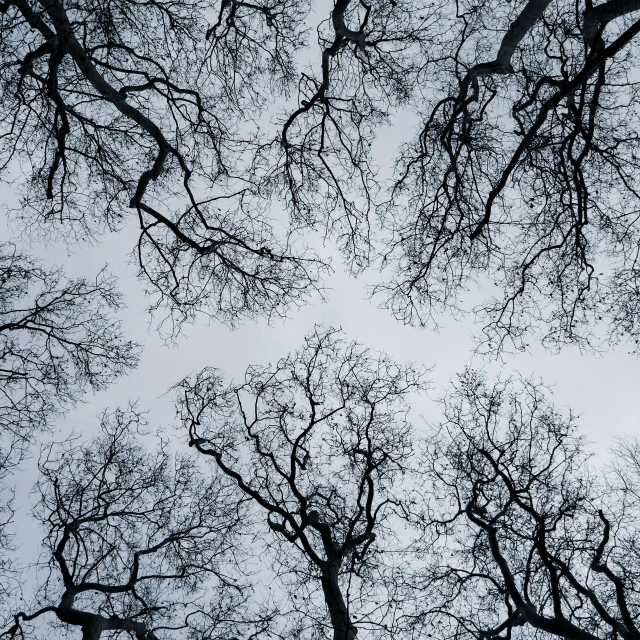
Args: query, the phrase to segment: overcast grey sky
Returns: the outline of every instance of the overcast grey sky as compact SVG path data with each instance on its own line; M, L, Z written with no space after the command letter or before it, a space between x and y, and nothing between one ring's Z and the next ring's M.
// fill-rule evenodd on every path
M63 245L23 244L24 249L48 263L63 266L69 276L93 276L105 265L116 274L128 308L123 315L125 334L131 339L145 343L145 351L137 370L67 415L60 427L64 430L86 430L95 415L107 406L113 407L139 397L141 407L150 410L152 420L166 424L171 420L171 402L159 398L171 385L188 373L206 366L216 366L232 378L239 378L249 364L273 361L300 345L303 337L316 324L341 326L349 338L355 338L374 350L383 350L402 362L410 360L432 367L433 399L450 379L467 365L487 369L493 373L517 371L526 376L536 375L555 388L555 401L561 405L569 405L580 415L583 432L600 452L605 451L615 434L640 433L640 395L638 388L640 361L621 347L598 356L581 354L574 348L567 348L558 355L547 353L532 340L532 352L506 358L505 363L492 362L473 356L473 331L480 329L469 319L460 322L441 316L439 332L400 325L387 310L377 308L367 297L367 283L376 283L376 273L372 271L356 281L344 274L339 255L333 261L335 271L328 283L327 301L314 300L308 307L291 311L289 319L269 325L266 321L248 322L234 331L218 323L199 322L186 328L176 345L168 348L148 325L149 318L141 284L135 277L136 268L128 263L128 256L137 239L136 229L131 225L122 232L103 237L97 244L72 246L70 254ZM380 130L373 150L383 178L389 174L399 144L411 138L417 116L399 112L390 126ZM309 48L300 52L298 67L318 66L321 55L313 33L317 23L329 15L332 5L330 0L313 2L308 21L310 28ZM0 204L9 208L18 204L15 192L6 185L0 185ZM425 398L415 412L433 420L437 419L437 407ZM2 211L0 238L20 241L8 227ZM486 292L479 292L478 301L486 297Z
M30 456L7 482L15 487L17 512L14 525L19 559L26 564L37 560L43 535L31 518L40 446L67 438L73 432L89 437L97 433L99 413L135 402L148 414L150 430L160 429L185 444L186 434L173 429L174 410L170 387L191 373L208 366L217 367L228 380L241 380L248 365L272 363L301 346L305 335L316 326L341 328L348 340L355 339L375 352L383 351L400 363L412 362L430 368L431 391L414 399L412 417L418 435L425 422L436 423L442 418L437 400L453 378L467 366L487 371L491 377L515 375L538 378L553 388L555 405L570 408L581 418L577 421L598 463L603 462L615 438L629 434L640 437L640 360L623 345L599 354L580 352L576 347L566 347L559 353L546 352L532 335L530 353L507 354L499 361L474 354L474 334L482 330L471 315L458 319L445 315L438 317L439 329L401 325L388 310L379 306L382 299L369 298L370 287L381 280L375 267L356 278L349 276L330 239L324 246L321 235L304 235L305 242L331 258L334 271L326 283L326 300L315 295L305 307L291 310L285 319L246 321L234 329L201 316L194 324L186 324L173 343L167 344L156 330L157 323L150 316L143 283L136 277L137 267L131 256L139 235L135 210L125 211L125 228L84 243L45 242L22 231L10 212L20 207L17 192L12 185L0 183L0 242L13 241L23 252L41 260L45 267L61 266L67 276L93 278L105 267L116 276L126 307L120 315L126 339L144 344L139 367L102 392L86 395L81 403L58 420L51 433L39 436ZM390 126L381 128L371 154L380 168L379 180L389 179L401 143L412 139L419 115L397 112ZM322 56L314 37L318 22L330 16L334 0L318 0L309 17L310 47L300 53L300 70L309 65L317 71ZM28 598L45 568L32 566L23 575ZM463 306L470 308L489 297L486 288L471 289ZM271 110L261 115L266 127L286 99L276 95ZM21 167L12 165L18 189L21 185ZM287 216L275 205L274 217ZM254 554L264 573L264 558ZM606 270L606 265L595 265L595 272ZM76 629L70 630L69 637L79 636ZM53 638L66 637L59 631Z
M141 408L149 410L152 427L168 426L173 418L170 398L159 397L173 384L189 373L206 366L216 366L230 378L239 379L248 365L272 362L300 346L304 335L317 324L342 328L349 339L354 338L374 350L386 352L401 362L413 361L431 368L432 393L416 402L414 414L430 421L439 420L438 407L433 401L453 376L469 365L505 375L517 371L525 376L536 375L555 388L555 403L571 407L581 416L580 427L598 453L606 452L614 436L627 433L640 435L640 395L638 388L640 361L621 347L598 356L581 354L574 348L567 348L558 355L551 354L534 344L531 353L508 357L501 363L474 357L472 333L479 329L470 318L460 322L443 315L440 331L401 326L387 310L378 308L367 296L367 285L377 281L373 270L357 280L345 275L338 255L333 260L335 272L329 280L326 303L316 298L309 306L291 312L287 320L247 322L234 331L216 322L201 321L187 327L174 346L166 346L150 326L142 284L135 278L136 268L127 261L137 239L136 229L131 226L119 233L106 236L94 245L76 245L69 251L61 244L43 245L18 236L7 226L6 212L1 212L0 239L16 241L28 252L50 265L61 265L69 276L93 277L105 264L117 277L128 308L122 315L125 333L129 339L145 343L145 350L138 368L107 390L91 397L60 421L56 438L62 438L71 431L92 433L97 425L96 414L138 398ZM409 139L411 121L401 114L394 125L381 132L377 144L377 156L384 171L395 152L399 141ZM27 527L29 490L35 478L35 457L15 479L19 483L18 504L24 508L17 522ZM0 189L0 203L9 208L17 203L15 192L4 184ZM328 2L316 4L310 23L327 12ZM28 549L37 540L30 529L20 534ZM317 53L312 46L304 58L317 65Z
M119 288L124 293L127 309L122 315L126 336L146 344L139 368L106 391L85 399L85 403L67 415L60 425L60 429L86 430L95 415L103 409L139 398L141 407L148 409L154 423L168 424L171 419L171 402L158 397L185 375L206 366L215 366L232 378L239 379L248 365L271 362L300 346L303 336L317 324L342 327L348 338L354 338L374 350L383 350L400 361L413 361L432 368L433 392L420 402L415 412L430 420L437 420L437 407L432 402L444 385L467 365L505 375L518 370L523 376L536 375L554 387L556 403L571 407L582 416L581 427L598 452L605 452L613 436L628 433L640 434L640 394L637 387L640 371L640 361L621 347L600 355L581 354L574 348L567 348L556 356L535 345L531 353L506 357L502 364L473 355L472 332L479 330L470 317L460 322L443 315L439 332L400 325L386 309L380 309L367 296L367 284L376 281L374 271L356 280L342 272L339 256L334 258L335 273L330 277L326 303L317 299L310 305L291 312L287 320L247 322L234 331L216 322L201 321L187 327L174 346L166 346L149 325L149 317L141 283L135 279L135 266L128 264L128 255L135 242L135 230L131 228L121 233L104 237L99 244L74 247L71 254L60 244L45 246L34 244L24 247L48 263L62 265L69 276L93 276L105 265L119 277ZM3 233L9 235L7 227L3 224Z
M329 280L326 303L317 299L310 305L291 312L289 318L269 324L265 321L248 322L234 331L218 323L201 321L186 328L173 347L165 345L150 325L142 285L135 277L135 266L129 263L128 256L137 239L135 229L130 229L107 236L95 245L75 246L70 253L60 244L44 245L23 243L25 250L41 258L46 264L63 266L69 276L94 276L105 264L117 277L128 307L122 315L125 335L130 339L144 343L145 349L138 368L105 391L85 398L84 402L60 421L53 438L59 441L73 431L89 435L94 433L98 425L96 415L106 408L114 409L138 398L140 408L149 410L150 428L169 427L174 413L170 397L161 397L173 383L204 366L216 366L230 378L240 379L248 365L272 362L301 345L303 336L317 324L342 328L348 338L355 338L373 350L386 352L401 362L413 361L431 368L432 391L427 397L416 399L414 413L418 430L422 419L438 421L439 406L433 401L452 377L468 365L505 375L518 370L523 376L537 375L554 388L556 404L571 407L582 416L579 425L597 453L605 453L615 436L627 433L640 435L640 394L638 388L640 361L619 347L600 356L582 355L573 347L555 356L535 346L530 354L519 354L499 363L473 356L473 331L478 329L471 320L458 321L442 316L440 332L400 325L387 310L377 308L367 297L367 284L375 281L376 273L372 272L357 280L349 277L342 271L339 256L334 259L335 272ZM33 457L14 478L17 489L19 557L28 562L36 560L42 535L32 524L29 516L32 498L30 491L36 479L37 447ZM1 230L3 240L13 237L4 219ZM12 194L5 190L5 202L12 201ZM28 588L36 575L30 573L27 582Z

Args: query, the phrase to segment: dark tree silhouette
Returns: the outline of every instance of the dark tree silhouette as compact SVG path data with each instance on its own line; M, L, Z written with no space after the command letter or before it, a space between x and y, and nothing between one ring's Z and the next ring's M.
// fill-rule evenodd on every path
M143 2L71 2L60 0L10 0L0 3L0 72L2 76L0 165L10 172L16 160L25 178L20 213L27 224L58 223L68 237L72 229L79 238L121 227L125 210L132 210L140 227L137 255L141 272L155 298L154 306L167 307L178 324L200 310L230 323L245 315L280 313L312 292L323 267L306 251L293 252L288 231L277 238L267 215L269 206L252 175L255 134L240 125L258 116L254 90L262 84L249 69L238 67L247 57L218 59L218 48L212 54L206 34L213 3L196 0ZM299 39L301 17L296 16L284 24L276 42L262 43L278 59L260 73L274 76L274 86L289 85L290 63L278 48L295 46ZM246 37L257 47L266 39L258 33ZM284 5L287 16L296 15L295 6Z
M298 84L297 104L286 111L277 122L279 127L275 142L277 152L266 180L275 185L290 209L294 218L312 226L322 223L336 239L355 270L368 265L370 247L370 218L380 200L380 183L377 166L379 161L371 152L378 128L390 122L390 116L407 105L422 82L430 60L433 36L439 17L436 4L409 0L383 0L373 3L351 0L338 0L323 8L327 17L317 25L317 45L321 53L301 75ZM385 160L390 156L386 148L381 154Z
M412 451L411 428L407 417L409 395L424 388L423 373L411 367L399 366L384 355L374 355L354 342L346 343L337 330L317 330L306 339L303 347L272 366L248 368L244 383L225 386L218 372L209 368L177 385L179 417L189 433L190 445L213 461L223 476L233 479L266 520L275 552L274 569L288 586L292 606L308 620L312 637L326 637L329 631L335 640L353 639L360 628L374 634L394 634L395 610L394 557L386 552L401 547L399 520L411 500L401 489Z
M328 19L319 23L317 42L322 54L299 77L297 103L275 119L280 130L259 148L256 158L267 184L279 194L295 220L306 225L326 224L356 266L368 263L369 213L376 208L392 238L381 247L382 263L395 273L375 290L387 294L387 303L404 322L426 323L444 308L460 312L467 289L476 281L496 284L497 294L475 308L485 327L481 346L490 351L526 348L532 333L553 349L572 342L589 349L626 339L636 345L639 290L637 251L640 240L636 218L638 203L636 179L638 151L634 38L640 29L635 0L573 3L532 0L508 4L484 0L426 2L402 1L368 3L343 0L328 6ZM291 22L288 2L262 3L224 2L209 35L218 52L245 51L237 67L260 76L256 60L284 63L270 48L265 59L263 25L272 30L271 43L290 60L296 54L290 41L277 39ZM408 117L423 120L415 142L400 150L397 174L389 192L379 192L380 182L371 150L378 126ZM253 63L244 63L251 51Z
M488 351L526 347L531 333L554 349L571 342L586 348L638 337L637 200L637 101L635 37L640 28L637 0L574 3L533 0L506 3L489 0L421 2L417 0L335 1L319 19L302 0L170 0L72 3L61 0L7 0L1 4L2 165L10 173L17 159L25 176L21 214L27 224L56 222L83 235L121 226L125 209L134 213L140 228L137 256L142 274L155 296L152 306L168 308L177 324L202 311L231 324L246 316L280 314L318 288L325 265L292 244L295 231L317 228L335 238L354 271L370 263L372 212L380 214L385 231L379 257L393 273L377 289L401 321L427 323L442 309L464 310L463 296L474 281L495 282L498 293L475 308L485 327L482 344ZM395 154L372 144L382 124L422 121L416 140L398 152L398 173L387 191L376 166ZM310 20L317 21L317 50L308 43Z
M35 611L15 613L13 624L0 635L5 638L27 637L34 624L53 616L60 626L80 629L84 640L125 635L142 640L174 638L186 633L193 637L230 638L251 627L243 609L248 597L248 587L240 581L242 569L236 555L244 511L236 489L222 479L207 480L200 469L185 456L171 452L169 442L162 440L154 452L142 444L145 420L134 407L101 415L101 435L79 443L77 437L58 445L45 446L39 466L41 476L36 488L40 498L34 513L45 531L42 560L47 574L39 593L39 607ZM252 624L267 625L269 620L257 620Z
M445 401L445 420L430 436L423 470L433 493L429 501L427 528L433 562L422 578L422 604L414 621L427 625L437 637L484 638L540 637L540 633L568 639L639 638L638 621L640 610L637 587L639 568L637 510L640 485L640 444L634 440L619 442L609 470L592 473L582 438L578 437L574 415L556 410L548 399L548 390L533 381L511 380L491 386L477 373L468 371Z
M74 404L86 390L102 390L116 378L136 366L140 352L140 345L124 339L116 313L122 306L121 297L115 288L115 280L103 270L94 281L85 279L67 280L59 269L45 269L39 262L19 253L12 244L2 244L0 248L0 435L1 451L0 470L5 470L20 459L25 447L36 433L46 428L54 415Z
M39 262L19 253L13 244L0 244L0 591L6 595L19 593L19 570L14 561L11 528L14 512L9 475L34 444L37 435L51 426L53 418L74 404L88 390L98 391L135 366L140 354L140 345L124 339L116 313L122 306L121 295L116 291L114 279L103 270L94 281L84 279L68 280L59 269L45 269ZM0 620L10 599L3 596L0 608Z
M0 487L0 593L5 595L0 603L0 625L13 614L12 606L21 590L20 571L13 554L15 550L15 541L11 527L15 515L13 495L2 483ZM5 468L0 475L0 481L4 480L7 471ZM11 594L11 599L7 596Z
M403 151L386 215L395 238L384 257L396 274L383 288L396 315L405 322L426 323L440 308L457 308L473 281L497 285L496 298L488 298L475 309L485 326L481 343L488 351L527 347L531 334L540 336L546 345L555 349L569 342L587 348L627 340L637 349L640 281L637 261L640 232L638 225L638 86L634 71L638 62L635 38L640 31L639 2L620 0L599 3L538 0L512 3L468 0L442 4L447 13L437 25L440 35L429 82L422 87L424 123L414 143ZM594 329L603 320L603 331Z

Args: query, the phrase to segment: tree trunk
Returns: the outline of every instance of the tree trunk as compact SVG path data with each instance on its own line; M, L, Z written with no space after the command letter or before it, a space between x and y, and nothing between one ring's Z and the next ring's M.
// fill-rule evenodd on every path
M338 577L338 567L333 566L331 562L328 567L323 573L321 580L325 601L327 605L333 630L333 640L355 640L357 634L357 630L350 621L348 610L339 586Z

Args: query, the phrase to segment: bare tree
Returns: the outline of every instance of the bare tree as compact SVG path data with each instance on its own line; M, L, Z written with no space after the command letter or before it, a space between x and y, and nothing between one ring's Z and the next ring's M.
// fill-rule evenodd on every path
M161 440L155 451L143 445L145 419L134 407L101 415L101 435L79 443L78 438L44 448L39 466L41 477L36 487L39 498L35 513L44 531L42 563L47 574L39 593L39 607L31 612L19 611L1 637L14 638L29 636L35 624L53 615L60 626L80 629L85 640L128 635L139 640L150 640L187 634L193 637L228 638L240 633L238 628L250 629L243 608L249 594L236 556L245 509L231 484L219 478L207 480L198 466L182 455L171 452L169 442ZM269 623L257 618L257 625Z
M14 557L15 545L14 536L11 528L15 514L14 507L13 495L3 483L0 487L0 593L4 596L0 602L0 626L13 614L12 606L17 599L21 589L20 572ZM0 479L4 479L6 468L1 475Z
M0 67L2 75L0 165L10 172L16 160L25 178L20 214L28 225L56 223L81 238L122 226L125 209L131 209L141 229L136 253L141 273L155 297L154 307L166 306L178 324L200 310L231 324L243 316L279 314L314 290L323 266L307 250L292 251L290 233L275 234L268 213L269 205L251 175L255 133L239 125L258 116L242 99L242 94L261 83L229 59L212 67L206 25L213 3L197 0L138 2L71 2L60 0L8 0L0 4ZM298 16L282 26L279 43L297 43L302 28ZM281 55L283 62L271 69L275 85L288 84L289 62Z
M179 417L189 434L191 446L213 461L223 476L233 479L266 520L275 553L274 569L284 580L295 608L306 618L311 637L326 637L327 628L336 640L353 639L360 628L375 634L393 634L395 622L394 550L402 547L399 519L410 505L410 494L402 494L403 476L409 471L412 448L411 427L407 417L409 395L425 388L423 372L409 366L399 366L384 355L374 355L354 342L347 344L336 329L317 330L306 338L304 346L272 366L248 368L244 383L225 386L219 373L210 368L177 384ZM319 600L319 589L328 613L328 620Z
M421 578L422 610L419 606L414 620L442 638L511 638L517 635L536 637L545 634L570 639L637 638L640 609L637 587L639 564L636 509L640 487L639 444L634 441L622 441L614 453L612 469L594 474L589 466L583 440L578 436L574 415L554 409L542 384L514 379L491 386L478 373L468 371L445 401L445 420L431 436L423 469L432 491L426 520L432 562Z
M498 292L475 309L485 325L481 343L489 351L526 348L532 334L554 349L571 342L586 348L628 340L635 351L638 340L638 181L637 58L636 35L640 32L639 3L623 0L572 3L537 0L509 3L468 0L445 4L437 29L448 36L437 41L430 80L421 88L423 124L415 142L404 150L386 212L387 224L396 237L384 257L396 274L383 287L397 316L405 322L427 323L442 308L458 309L461 297L474 282L495 283ZM607 334L595 329L601 319Z
M45 269L39 262L19 253L12 244L2 244L0 248L0 438L1 446L0 475L18 460L34 434L46 428L52 416L76 402L84 392L101 390L119 376L137 365L141 346L123 338L119 321L114 314L122 307L121 295L116 291L114 278L103 270L94 281L85 279L67 280L59 269Z
M94 281L85 279L67 280L59 269L46 269L38 262L18 252L13 244L0 244L0 591L8 595L20 593L19 572L13 556L12 525L14 514L10 473L29 451L37 434L51 427L53 419L74 404L88 390L98 391L104 388L118 377L136 366L140 353L140 345L124 339L116 313L122 306L121 295L116 291L114 279L103 270ZM1 615L8 600L2 597Z
M269 150L273 153L272 170L267 175L268 184L274 184L291 211L294 218L312 226L324 224L328 233L333 235L356 271L369 264L371 244L371 218L380 199L379 160L371 152L378 130L406 107L423 78L431 53L433 34L439 15L434 3L388 0L373 3L350 0L338 0L322 7L327 17L318 22L316 49L320 49L320 56L313 50L312 64L303 71L298 82L297 104L287 108L277 120L278 132ZM241 2L232 2L230 6L243 6Z
M391 240L384 239L380 258L393 274L377 287L400 320L422 324L433 321L442 310L465 311L464 297L471 285L494 283L498 292L474 309L484 326L481 347L492 352L511 348L524 349L535 334L551 349L573 342L586 349L629 340L634 350L638 339L638 190L636 177L638 165L636 54L632 43L640 28L638 2L625 0L575 3L531 0L508 4L484 0L425 2L401 1L369 3L334 1L317 27L320 56L299 76L297 102L275 118L280 131L261 146L255 158L265 169L264 179L281 197L294 219L306 225L326 224L357 267L368 263L370 213L376 209ZM288 2L255 3L222 2L217 22L208 33L220 55L246 47L255 63L245 67L243 54L237 67L260 75L255 60L279 60L272 49L265 59L262 24L272 29L271 43L289 60L295 55L293 43L277 37L291 22ZM399 150L397 172L389 191L379 191L380 181L371 147L379 127L395 118L423 121L415 141Z
M638 338L637 199L637 90L634 39L639 29L636 0L573 3L530 0L506 4L492 0L420 2L415 0L335 1L317 23L317 54L309 42L310 4L301 0L194 0L108 3L53 0L6 0L2 5L2 165L8 172L17 158L29 179L21 214L27 223L56 221L85 235L120 226L125 209L131 208L141 229L137 252L141 273L156 296L151 306L168 308L177 324L202 311L231 324L246 316L280 314L318 287L324 266L311 254L294 250L292 230L320 228L335 238L355 271L369 265L372 212L381 214L384 230L381 260L393 273L378 287L397 316L405 322L429 323L441 309L464 310L461 297L474 282L495 282L499 292L475 308L484 324L483 349L525 348L534 333L553 349L572 342L586 348ZM423 121L415 141L399 150L397 174L388 192L382 185L372 148L378 129L395 118Z

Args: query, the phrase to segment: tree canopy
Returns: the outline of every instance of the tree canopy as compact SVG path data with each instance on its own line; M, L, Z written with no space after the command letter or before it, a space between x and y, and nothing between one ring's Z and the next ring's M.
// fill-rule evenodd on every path
M246 586L238 578L239 561L233 534L243 524L242 505L229 498L230 485L218 480L206 481L190 459L170 453L166 441L150 452L140 441L146 421L134 406L100 416L100 435L83 443L75 439L47 447L40 462L36 514L45 531L43 545L48 573L39 593L40 608L32 613L16 612L13 625L2 634L7 638L22 637L33 622L52 613L62 625L81 628L83 640L97 640L105 632L128 632L139 640L156 640L161 629L177 632L184 628L208 638L232 634L241 622Z
M241 381L232 381L213 363L173 384L175 420L150 426L135 401L99 414L97 426L60 422L89 392L103 391L138 365L143 346L125 337L119 314L125 304L108 269L74 278L39 259L37 242L97 243L104 234L136 232L133 261L155 317L149 329L178 342L184 323L211 320L211 331L257 318L272 320L324 295L335 245L350 276L368 275L371 298L403 323L433 329L444 315L471 315L480 324L476 353L504 358L537 342L554 352L570 344L586 352L640 340L640 232L638 47L640 0L510 0L336 0L322 4L294 0L0 0L0 180L20 198L9 215L15 238L0 241L0 639L29 640L50 635L146 640L341 640L370 639L506 640L552 636L569 640L640 640L637 509L640 499L640 445L633 435L616 443L608 458L592 460L571 411L557 408L542 381L522 376L491 378L469 368L443 392L440 420L426 422L414 409L430 387L427 368L371 351L338 330L317 324L300 345L270 364L249 364ZM11 482L38 457L31 515L41 534L38 561L18 562L14 515L29 508L12 498ZM67 435L55 443L50 436L62 423Z
M116 313L122 307L121 297L115 287L115 280L104 270L94 279L66 279L60 269L46 269L34 259L22 254L11 244L1 244L0 252L0 478L8 467L18 461L25 446L31 443L34 435L48 427L53 416L70 407L88 390L99 391L137 365L141 346L125 339Z
M533 0L526 2L393 0L370 3L344 0L316 8L297 0L226 1L82 2L6 0L1 6L2 120L0 155L8 172L19 159L23 198L19 215L28 224L86 236L121 227L129 211L141 229L136 254L154 306L166 308L178 324L202 312L232 324L248 316L281 314L320 287L327 260L308 251L296 236L315 228L336 240L353 270L381 264L385 276L375 289L401 321L422 324L436 321L441 310L465 311L464 294L473 283L496 283L496 291L475 309L484 327L482 345L486 350L523 349L536 336L553 349L572 342L586 348L637 338L637 123L634 37L640 29L634 0L574 3ZM404 120L418 123L415 138L380 156L374 140L383 127ZM379 161L395 158L396 170L391 178Z
M308 619L319 621L324 617L319 604L324 601L335 640L353 640L360 629L394 633L393 607L397 588L393 557L403 546L397 529L410 506L410 490L405 483L413 451L411 427L408 416L410 394L425 390L424 372L394 363L388 356L372 354L355 342L347 343L338 331L317 329L306 338L303 348L279 361L274 367L249 367L243 384L225 386L215 370L205 370L176 386L180 421L189 434L189 445L214 460L222 476L233 480L262 515L274 537L276 563L274 568L292 594L297 608L306 617L301 626L308 627Z
M425 493L425 503L431 505L425 523L432 545L430 561L419 583L416 619L430 628L438 627L438 637L477 638L537 637L548 634L559 638L591 640L611 637L636 638L638 634L638 561L636 507L638 502L640 447L637 436L617 441L610 463L597 474L590 470L587 450L571 413L560 411L550 401L549 390L532 380L504 380L493 385L476 372L467 371L445 399L444 421L434 429L432 443L422 467L431 494Z

